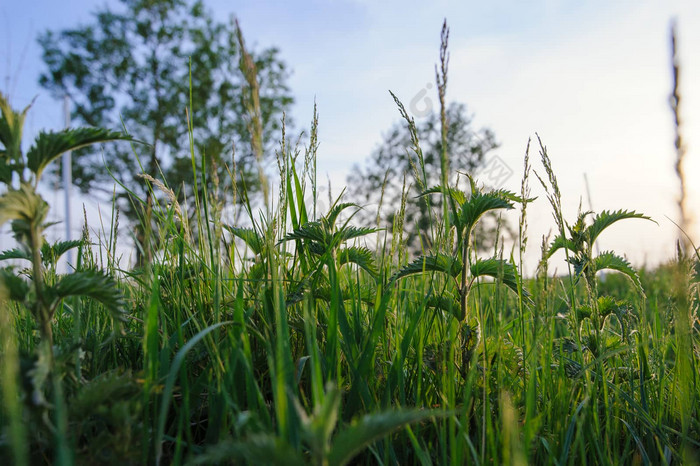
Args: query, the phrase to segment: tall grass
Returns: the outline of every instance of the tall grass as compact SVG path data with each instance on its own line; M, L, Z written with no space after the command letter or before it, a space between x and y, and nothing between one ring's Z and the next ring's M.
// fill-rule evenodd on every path
M102 312L107 304L84 295L63 300L49 322L53 339L52 386L35 387L42 329L25 301L9 299L12 289L1 290L2 392L0 455L17 464L348 464L648 464L691 463L700 459L700 385L699 257L681 256L666 266L639 274L617 253L592 254L595 237L616 221L644 217L629 211L585 213L568 223L561 213L561 197L552 160L539 142L545 176L540 178L555 213L557 238L542 241L542 264L534 277L522 276L522 255L528 243L526 210L531 198L529 146L526 152L521 194L486 190L471 178L468 186L422 186L425 195L443 195L445 212L434 212L433 247L417 260L410 258L401 237L400 214L393 232L351 223L358 206L338 198L323 212L318 205L316 181L317 117L314 110L310 146L304 151L290 146L284 137L277 155L280 174L277 202L260 214L251 205L243 189L239 224L228 224L216 193L193 189L196 216L189 219L167 184L150 179L153 231L149 266L129 270L116 260L112 240L97 249L86 228L75 272L101 270L119 285L125 303L123 323ZM519 239L513 252L497 248L491 258L478 257L471 245L473 227L485 211L511 208L520 205ZM550 276L546 261L562 248L571 267L567 276ZM192 183L209 186L210 171L192 150ZM420 186L423 167L419 139L413 134L415 180ZM29 271L5 268L6 283L36 279ZM49 284L61 279L54 267L42 266L43 280ZM595 273L604 267L619 271L602 281ZM108 236L116 241L116 209ZM54 399L40 406L36 396L52 394ZM401 114L412 124L397 97Z

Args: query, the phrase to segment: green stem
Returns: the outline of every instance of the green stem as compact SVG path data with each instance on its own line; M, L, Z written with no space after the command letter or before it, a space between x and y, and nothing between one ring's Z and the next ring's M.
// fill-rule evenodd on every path
M467 306L469 291L468 281L469 259L470 240L471 234L471 230L467 230L463 239L462 256L462 269L460 287L460 320L465 321L467 312Z
M51 359L53 359L53 338L51 322L52 318L52 312L45 300L43 286L43 272L41 254L40 252L41 248L42 238L36 227L32 226L30 234L30 245L32 256L33 283L36 295L36 301L35 305L36 313L35 317L38 321L42 338L49 345Z

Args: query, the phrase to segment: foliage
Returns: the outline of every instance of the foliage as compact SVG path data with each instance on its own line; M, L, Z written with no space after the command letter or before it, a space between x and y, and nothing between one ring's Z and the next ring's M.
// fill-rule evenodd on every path
M124 123L134 137L147 142L148 146L111 145L102 151L83 149L74 154L72 180L84 191L100 191L112 197L112 175L125 186L118 191L120 198L134 192L138 198L146 198L150 188L138 175L145 173L154 178L164 176L166 184L182 197L191 193L197 184L191 168L207 166L215 175L203 189L213 190L215 179L224 184L216 187L224 196L241 201L233 188L244 187L252 195L260 190L256 142L251 139L250 122L259 122L260 149L269 156L279 128L282 113L292 102L286 82L288 71L275 48L253 54L245 51L238 25L224 23L212 17L200 0L120 0L120 6L116 11L104 6L94 11L91 24L58 32L48 31L39 36L46 68L39 81L57 97L69 96L72 104L71 115L80 122L96 127L115 127ZM149 201L142 205L133 197L130 202L120 202L120 207L131 220L148 217ZM249 84L246 72L252 68L261 87L255 89L257 109L252 121L249 111ZM144 245L146 231L140 231L140 244ZM190 142L195 146L194 155L188 151ZM235 180L228 176L228 169L237 175ZM188 139L190 127L193 137Z
M431 112L426 118L417 122L415 128L415 136L421 143L420 154L410 151L412 140L411 129L404 123L394 125L385 135L381 144L376 148L363 167L356 166L348 177L348 186L352 187L349 194L360 203L371 205L360 216L362 223L369 224L379 217L385 219L385 225L391 226L399 212L398 210L404 189L407 193L403 232L407 245L412 251L420 251L420 243L431 244L431 225L436 221L432 212L436 206L432 198L418 196L427 187L439 185L441 177L440 173L442 145L440 122L440 115ZM448 127L447 134L447 151L452 174L450 184L456 183L459 173L473 173L484 161L485 157L497 147L494 134L489 129L475 129L464 104L451 104L447 110ZM485 250L493 246L488 242L493 236L493 228L490 224L482 236L486 239L479 247ZM415 181L404 186L406 177ZM375 206L381 210L378 214Z
M189 232L174 205L153 211L164 248L149 267L125 271L114 257L114 242L92 247L88 231L79 243L75 275L60 276L54 259L75 244L35 242L44 208L22 153L13 155L14 184L3 195L6 221L17 222L19 236L28 240L1 255L10 264L0 271L0 391L0 458L11 464L653 464L695 464L700 454L700 326L698 280L700 256L683 255L657 269L632 271L620 252L586 255L598 235L617 220L642 217L629 211L585 215L570 226L562 218L560 192L545 147L541 146L548 183L543 182L561 239L543 242L541 267L532 278L524 278L513 256L479 257L472 244L473 231L487 214L534 202L526 190L527 163L520 197L505 191L481 189L475 179L466 192L446 185L425 189L425 197L440 195L448 211L443 228L434 228L433 248L411 262L404 243L395 242L395 251L358 244L370 234L386 245L388 231L349 223L356 206L338 201L325 213L317 205L314 142L301 164L294 149L281 145L279 201L261 213L246 204L240 210L248 225L223 225L220 210L208 208L217 193L195 190L193 201L203 208ZM569 273L554 277L546 271L552 243L571 258ZM525 245L527 234L522 210L518 242ZM0 126L8 128L21 118L13 112ZM602 267L623 271L617 274L595 274ZM8 139L3 154L21 146ZM206 187L208 173L197 174ZM48 321L39 313L54 310Z
M19 248L1 253L1 259L26 259L32 264L26 274L28 281L16 274L11 266L0 270L0 288L4 290L2 313L10 311L5 301L20 303L38 327L40 339L33 359L21 374L31 387L34 418L42 420L43 427L54 434L58 443L56 454L57 462L69 461L70 455L66 448L67 423L62 392L61 374L56 373L62 359L55 359L53 321L59 308L67 297L87 298L103 304L115 320L123 318L123 295L113 278L100 271L78 271L64 275L56 275L54 270L46 270L49 265L54 269L59 257L73 247L80 246L83 242L64 242L48 245L44 237L49 206L36 190L44 169L64 152L88 145L121 139L132 140L128 135L100 129L82 128L40 134L26 155L22 151L22 125L28 108L19 113L11 108L5 96L0 93L0 141L3 147L0 153L1 166L7 170L2 179L5 191L0 197L0 226L9 221ZM27 461L27 449L22 447L22 439L14 439L12 455L15 461L22 463ZM13 423L19 422L22 415L18 409L9 409ZM15 177L19 182L19 187L13 186ZM18 403L15 398L10 404Z

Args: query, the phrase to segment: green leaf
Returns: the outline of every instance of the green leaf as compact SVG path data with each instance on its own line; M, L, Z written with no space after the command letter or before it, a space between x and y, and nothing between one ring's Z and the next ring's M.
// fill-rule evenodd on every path
M458 189L454 188L448 188L447 192L450 197L455 201L455 203L461 206L465 203L467 199L467 195L462 191ZM432 194L443 194L443 189L441 185L436 186L432 187L425 190L419 194L419 197Z
M285 236L280 242L294 240L298 240L309 241L316 244L317 248L312 251L321 254L332 248L336 247L348 240L364 236L380 230L374 228L370 228L349 226L342 229L335 233L330 233L321 222L309 222Z
M21 248L16 248L4 251L0 253L0 260L7 260L18 259L31 260L31 256L29 252Z
M18 190L9 190L0 197L0 227L9 220L13 220L13 229L16 238L22 242L33 232L41 232L43 223L48 213L49 206L37 192L29 185L23 183Z
M227 464L238 461L253 465L306 466L307 462L294 448L282 439L269 434L258 434L247 437L244 441L225 441L207 448L203 454L197 456L186 464L197 465Z
M326 246L327 240L327 236L322 224L319 222L308 222L292 232L287 234L280 242L295 240L313 241Z
M168 414L170 404L172 401L172 394L179 371L183 363L188 352L200 341L208 334L221 326L231 324L231 320L214 324L201 330L195 335L181 348L177 352L171 364L161 398L160 408L157 421L157 428L155 440L156 448L156 464L159 465L162 455L162 443L165 433L165 426Z
M448 293L444 293L443 295L437 296L431 296L428 300L427 307L437 309L441 311L451 315L460 320L461 313L461 309L459 301L453 296Z
M17 165L7 161L7 151L0 151L0 183L10 184L12 180L12 174L16 169Z
M470 272L473 277L485 276L489 276L499 280L517 294L518 291L517 268L509 262L504 260L493 258L488 259L480 259L470 266ZM529 299L529 293L523 288L523 296Z
M227 224L222 226L233 235L244 241L248 247L252 250L255 255L259 255L263 250L264 241L253 228L237 227L228 226Z
M349 463L355 456L370 444L409 424L424 421L438 416L442 417L450 414L442 411L428 410L406 410L402 411L392 411L369 415L365 416L338 434L335 438L328 459L328 464L332 466L342 466Z
M485 193L477 192L470 197L468 201L463 204L459 214L460 218L460 224L465 230L465 232L470 233L483 214L492 210L503 209L514 209L514 203L513 199L517 197L513 194L505 191L496 191Z
M622 273L628 277L633 282L640 292L643 292L642 286L637 272L627 260L609 251L602 253L594 259L593 263L595 272L606 269L614 270Z
M15 112L11 107L5 95L0 92L0 142L5 147L0 157L2 159L2 172L0 175L3 179L9 175L11 180L11 166L13 162L17 163L21 162L21 146L24 121L31 104L25 108L22 112Z
M546 257L549 258L557 251L560 249L567 249L575 253L577 250L576 244L572 241L560 235L554 239L554 240L550 246Z
M589 245L592 245L603 230L612 224L620 220L625 219L638 218L653 221L651 218L635 211L617 210L612 212L608 211L603 211L594 217L591 225L587 228Z
M29 292L29 285L26 281L19 277L14 273L13 269L8 267L0 269L0 283L7 291L10 299L14 301L23 302Z
M80 271L60 277L59 281L52 289L53 293L57 300L63 299L69 296L79 296L88 297L101 303L116 320L124 321L124 297L116 281L111 277L100 272L92 271Z
M38 181L45 167L55 159L65 152L78 149L92 144L117 140L133 140L131 137L122 133L100 128L92 128L86 127L84 128L70 129L59 132L43 132L35 139L34 144L27 153L27 166L35 174Z
M329 228L333 228L337 219L341 212L347 208L352 207L356 207L359 209L358 205L354 203L341 203L333 206L328 213L324 218L325 223L327 224Z
M422 273L426 271L432 271L444 273L454 278L458 276L461 272L462 263L459 259L442 253L431 256L423 256L419 257L409 264L405 266L391 277L390 283L402 278L412 275Z
M313 413L308 415L297 399L293 398L294 405L302 424L303 432L303 438L308 444L314 457L319 458L324 457L327 453L331 440L332 435L338 421L339 411L341 401L340 390L331 383L328 383L322 400L315 404Z
M348 240L361 237L381 230L377 228L357 227L352 226L348 226L340 230L333 235L333 246L335 247L339 245Z
M372 277L376 278L378 274L375 266L373 253L367 248L361 247L348 247L340 250L338 254L338 262L339 266L351 263L355 264L367 271Z
M71 249L79 247L83 244L83 240L72 240L68 241L61 241L57 242L52 245L46 242L42 246L41 252L42 262L47 265L51 264L55 265L62 255Z

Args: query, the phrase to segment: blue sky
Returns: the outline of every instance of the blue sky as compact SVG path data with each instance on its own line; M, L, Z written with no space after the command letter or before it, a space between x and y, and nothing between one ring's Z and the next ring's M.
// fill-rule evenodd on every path
M634 263L656 263L671 255L677 230L664 215L676 219L671 116L667 103L670 86L668 26L672 16L679 20L688 179L691 190L690 209L700 213L700 41L700 5L695 1L589 1L541 0L526 2L318 0L305 2L274 0L245 1L209 0L205 3L222 19L236 14L249 43L257 48L275 46L293 71L290 83L296 102L292 115L299 129L309 125L315 98L320 114L319 168L329 176L338 193L352 164L362 163L399 116L388 92L390 88L406 103L433 82L442 20L446 17L451 28L448 100L464 102L475 116L475 125L492 128L501 146L496 154L517 172L504 186L517 191L522 158L528 138L538 132L548 148L561 185L568 217L574 216L582 196L587 206L583 173L588 175L595 210L625 208L641 211L654 217L660 225L638 221L617 225L601 238L603 249L614 249L629 256ZM42 64L35 37L41 30L73 27L90 20L90 12L100 5L119 6L116 1L37 0L5 3L0 7L3 47L0 51L0 89L10 93L14 106L22 106L38 95L27 122L27 136L43 128L62 127L61 106L36 84ZM540 196L530 212L531 258L537 257L539 238L553 227L548 204L533 180L533 193ZM434 85L427 95L435 104Z

